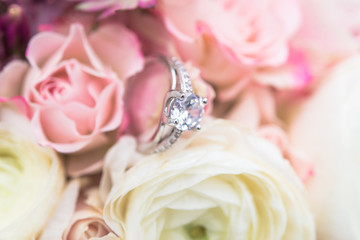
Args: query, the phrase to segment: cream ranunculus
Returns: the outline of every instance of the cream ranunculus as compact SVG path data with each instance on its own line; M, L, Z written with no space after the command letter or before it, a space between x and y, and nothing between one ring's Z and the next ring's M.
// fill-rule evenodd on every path
M306 102L299 113L292 116L294 120L290 123L290 138L294 146L311 157L314 163L314 177L307 182L311 206L314 212L317 228L317 239L324 240L360 239L360 174L360 97L360 54L339 64L326 76L323 83L313 97Z
M40 147L32 134L28 120L21 112L17 111L15 105L9 101L1 99L0 108L0 240L31 239L36 239L42 230L42 228L52 213L54 207L62 191L65 179L63 168L61 163L55 152L48 148ZM17 100L12 100L20 106L22 101Z
M106 222L115 233L127 240L164 240L219 239L223 240L252 239L288 239L295 240L300 239L309 240L314 239L315 232L313 219L303 195L303 187L288 163L274 146L265 140L254 135L230 121L219 120L211 123L195 136L178 143L170 150L164 153L151 155L143 159L121 177L112 178L114 184L105 204L104 211L104 218ZM124 154L109 154L107 161L115 163L128 160L121 156L129 157L128 151L132 148L126 145L122 150ZM118 159L109 159L110 155ZM121 144L115 146L121 148Z

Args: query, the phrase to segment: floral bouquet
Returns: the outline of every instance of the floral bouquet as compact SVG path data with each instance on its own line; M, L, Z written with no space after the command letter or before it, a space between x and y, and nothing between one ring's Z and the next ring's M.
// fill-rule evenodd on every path
M1 0L0 8L0 240L248 240L360 240L360 37L360 1L354 0L55 0Z

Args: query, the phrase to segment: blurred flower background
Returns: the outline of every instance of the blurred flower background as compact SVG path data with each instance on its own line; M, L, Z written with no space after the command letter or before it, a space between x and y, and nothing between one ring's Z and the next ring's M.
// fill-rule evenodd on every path
M163 240L244 239L360 240L359 139L360 43L360 0L352 0L134 0L1 0L0 8L0 240L55 239ZM195 93L208 99L202 131L184 136L170 149L163 153L146 155L137 151L138 144L149 139L157 129L163 106L164 97L170 86L168 69L160 63L148 61L155 54L177 57L182 61L191 78Z
M47 0L49 1L35 0L4 0L0 2L0 67L3 68L7 62L17 58L21 59L25 59L25 52L28 42L32 36L47 25L49 25L58 19L60 15L66 11L72 4L66 1Z

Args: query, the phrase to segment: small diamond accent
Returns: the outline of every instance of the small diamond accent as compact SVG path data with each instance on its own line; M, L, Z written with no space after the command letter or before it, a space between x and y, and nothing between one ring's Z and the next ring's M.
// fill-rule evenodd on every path
M198 125L201 120L204 110L201 98L197 95L193 93L186 93L184 100L182 100L179 98L174 98L172 102L170 107L169 122L173 124L178 130L185 131L193 129Z

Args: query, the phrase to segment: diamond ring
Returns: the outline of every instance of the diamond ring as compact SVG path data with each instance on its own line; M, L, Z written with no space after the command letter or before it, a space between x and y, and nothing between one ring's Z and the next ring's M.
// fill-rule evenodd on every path
M207 98L198 96L193 91L190 77L180 61L174 57L170 58L162 56L156 57L169 68L171 77L171 87L165 96L162 114L157 131L149 141L144 143L139 144L138 151L145 153L154 153L161 152L171 147L179 138L184 132L191 130L201 130L200 122L204 112L204 108L207 103Z

